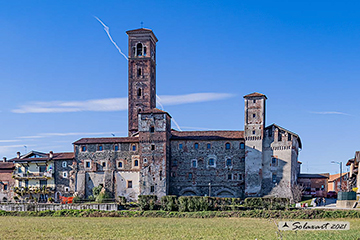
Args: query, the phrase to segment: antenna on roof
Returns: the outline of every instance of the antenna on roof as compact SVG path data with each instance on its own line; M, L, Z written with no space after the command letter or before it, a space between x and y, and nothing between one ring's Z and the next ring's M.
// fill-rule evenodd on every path
M143 28L143 22L141 22L141 28Z

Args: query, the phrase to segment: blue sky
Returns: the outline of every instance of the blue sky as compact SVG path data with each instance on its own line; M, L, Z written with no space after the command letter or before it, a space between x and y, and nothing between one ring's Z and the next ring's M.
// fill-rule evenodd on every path
M275 123L300 135L303 145L299 160L303 162L302 172L338 172L338 166L329 163L334 160L346 162L359 148L359 105L358 90L360 86L359 75L360 5L354 1L345 2L329 1L207 1L89 1L0 1L0 79L1 83L0 114L1 121L0 154L9 158L15 156L17 151L34 150L45 151L72 151L72 142L82 137L123 136L127 135L127 112L123 105L127 94L127 62L110 41L103 27L93 16L98 16L109 28L112 37L123 52L127 55L127 30L139 28L142 21L145 27L153 29L159 40L157 47L157 93L163 100L164 107L174 118L183 130L208 129L243 130L244 116L243 95L256 91L267 95L267 125Z

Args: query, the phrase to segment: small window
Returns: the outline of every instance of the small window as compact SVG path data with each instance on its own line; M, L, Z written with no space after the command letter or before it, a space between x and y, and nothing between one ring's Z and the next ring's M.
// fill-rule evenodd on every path
M86 161L88 162L85 162L85 166L86 168L90 168L91 166L91 165L90 161Z
M194 149L198 149L199 148L199 144L197 143L194 144Z
M103 151L103 146L101 145L98 146L98 151Z
M241 162L245 162L245 157L242 157L241 160Z
M137 96L140 97L141 97L142 93L142 91L140 87L137 91Z
M118 162L118 168L122 168L123 167L123 163L121 162L122 161Z
M7 191L8 189L8 185L6 184L4 184L4 191Z
M226 162L226 166L228 166L228 167L232 166L232 160L231 159L227 159Z
M189 173L188 176L188 180L192 180L193 178L193 177L192 173Z
M130 180L128 181L127 182L127 188L132 188L132 181Z
M291 134L288 134L288 141L291 141L292 139L292 138Z
M155 145L153 143L151 146L151 150L154 151L155 149Z
M208 161L208 165L210 166L214 166L215 164L215 162L213 158L210 158Z
M162 179L162 171L159 172L159 178L161 182Z
M275 183L276 183L277 179L276 181L276 174L274 172L272 175L272 182Z
M253 100L253 103L256 103L256 100Z
M211 149L211 144L209 142L207 145L207 149Z
M147 49L145 45L143 48L143 53L145 57L147 54Z
M115 151L119 151L119 145L115 145L114 148Z
M253 129L252 134L255 135L255 130L254 131Z
M62 162L62 167L65 168L67 167L67 162L65 161Z
M69 192L69 187L66 187L64 188L65 192Z
M82 152L85 152L86 150L86 146L82 146L81 149Z
M63 178L67 178L68 177L68 173L67 172L63 172Z
M147 163L147 159L145 157L143 160L144 163Z
M134 145L136 144L132 145L132 151L136 151L136 145Z
M232 180L232 174L228 174L228 180Z
M239 180L242 181L243 179L243 175L241 174L239 174Z
M102 167L105 168L106 166L106 162L102 162Z
M180 150L183 149L183 143L182 145L180 142L179 147Z
M241 142L243 143L240 143L240 149L245 149L245 143Z
M279 162L276 160L278 159L273 157L272 160L271 166L277 166L277 162Z
M195 168L197 167L197 160L195 159L193 160L192 161L192 167Z
M278 140L279 142L282 141L282 135L279 131L278 133Z
M134 161L134 165L135 167L139 166L139 161L137 160Z
M172 162L172 166L177 166L177 160L173 160Z
M253 118L257 117L256 116L256 114L253 114Z
M154 126L151 126L150 128L150 132L153 133L155 132L155 130Z
M140 76L141 76L141 68L138 68L137 71L137 75ZM139 96L139 95L138 94L138 96ZM141 96L141 95L140 94L140 96Z
M230 149L231 147L230 143L226 143L225 145L225 149Z
M137 54L135 55L139 56L142 56L142 44L140 43L138 43L136 48L137 50Z
M154 186L151 186L150 192L154 193L153 192L155 191Z

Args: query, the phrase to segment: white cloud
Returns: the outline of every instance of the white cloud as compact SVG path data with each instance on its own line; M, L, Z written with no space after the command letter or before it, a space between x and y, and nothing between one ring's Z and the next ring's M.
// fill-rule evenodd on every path
M0 140L0 143L9 143L14 142L18 142L21 140Z
M101 135L112 136L112 134L116 134L121 133L123 132L69 132L67 133L39 133L38 135L30 136L25 136L17 137L17 138L21 139L25 139L42 138L49 137L74 136L88 136ZM14 141L16 141L15 139Z
M127 110L128 101L127 98L108 98L106 99L97 99L82 101L61 101L39 102L30 102L26 104L20 106L16 109L12 110L12 112L17 113L59 113L70 112L93 111L118 111ZM159 105L175 105L191 103L211 101L219 100L229 98L234 96L233 94L223 93L192 93L194 94L178 95L164 95L159 97L160 102L158 101Z
M331 115L331 114L334 115L344 115L351 116L351 115L346 113L335 111L322 111L318 112L310 112L316 114Z

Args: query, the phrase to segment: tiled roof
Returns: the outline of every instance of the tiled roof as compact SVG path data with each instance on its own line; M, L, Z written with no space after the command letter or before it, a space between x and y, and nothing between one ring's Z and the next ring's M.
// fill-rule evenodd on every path
M14 164L11 162L0 162L0 170L6 170L4 169L8 170L8 169L10 170L15 168Z
M346 164L346 166L350 166L353 162L354 164L355 159L353 158L351 159L349 159Z
M179 131L173 130L171 131L172 135L171 139L174 140L235 140L244 139L244 132L242 131Z
M332 175L331 174L328 181L330 182L334 181L339 178L340 178L340 173ZM344 172L346 173L342 173L342 176L344 176L348 174L348 172Z
M8 160L11 161L16 162L20 162L43 161L48 161L50 160L49 155L51 154L47 153L46 156L47 157L31 158L32 157L24 158L15 158ZM75 156L74 152L62 152L58 153L53 153L52 161L53 160L58 160L73 159Z
M276 124L272 124L264 128L266 129L271 128L273 126L287 132L296 137L297 137L297 138L299 141L299 148L303 149L302 148L302 143L300 138L299 135L284 128Z
M267 99L266 95L256 92L249 94L244 96L244 98L251 97L265 97L265 99Z
M139 142L139 138L137 137L110 137L106 138L82 138L72 144L78 145L82 144L86 144L109 143L126 143Z
M138 29L130 30L126 31L127 34L138 33L151 33L153 36L156 42L159 40L157 38L151 29L141 28Z
M328 175L330 174L299 174L298 178L329 178Z
M140 113L150 114L148 113L158 113L167 114L171 117L169 113L165 111L161 110L157 108L151 108L153 109L146 110Z

